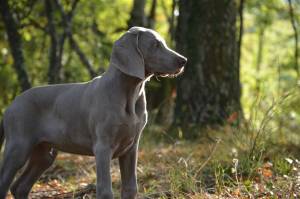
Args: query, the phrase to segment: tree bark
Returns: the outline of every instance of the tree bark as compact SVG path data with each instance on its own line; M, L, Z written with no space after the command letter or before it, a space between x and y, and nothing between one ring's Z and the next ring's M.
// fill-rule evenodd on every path
M176 47L178 51L188 57L188 62L184 73L178 81L177 88L177 100L175 113L176 120L182 124L194 124L203 126L207 126L223 124L226 119L233 114L238 115L241 111L240 99L241 91L239 79L238 50L236 36L236 22L237 8L235 1L229 0L222 1L214 0L179 0L179 13L178 24L176 32Z
M26 69L25 62L22 50L22 41L20 33L19 35L17 24L13 16L9 7L8 2L7 0L0 0L0 9L2 17L5 27L8 38L9 45L11 50L14 62L13 66L16 71L18 80L20 84L22 91L24 91L30 88L31 86Z

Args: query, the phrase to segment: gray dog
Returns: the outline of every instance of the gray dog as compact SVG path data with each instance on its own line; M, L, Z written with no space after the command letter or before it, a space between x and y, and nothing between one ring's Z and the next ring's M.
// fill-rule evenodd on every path
M113 199L110 171L110 163L112 158L119 158L122 186L121 197L131 199L136 198L137 194L136 168L137 160L137 151L140 135L147 122L147 114L144 84L154 75L161 76L175 76L182 72L187 59L167 47L165 41L155 31L139 27L133 27L114 43L109 69L102 76L85 83L78 83L54 85L33 88L18 96L7 109L0 127L1 146L5 137L6 141L4 156L0 173L0 199L4 199L17 171L28 161L24 171L11 187L11 191L16 199L26 199L33 185L45 170L51 166L57 154L57 150L76 154L96 156L97 183L97 199Z

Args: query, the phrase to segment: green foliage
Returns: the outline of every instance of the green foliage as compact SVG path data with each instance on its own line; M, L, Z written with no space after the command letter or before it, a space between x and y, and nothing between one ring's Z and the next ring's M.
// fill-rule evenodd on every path
M295 72L293 68L294 63L292 30L287 2L276 0L270 1L246 1L244 16L244 34L242 46L241 69L241 78L243 93L242 100L245 116L249 119L251 105L258 95L264 96L268 102L296 85ZM127 23L132 4L130 0L111 1L105 0L98 1L94 0L89 1L85 0L79 2L74 14L72 29L73 36L96 71L104 71L108 65L113 42L127 29ZM13 12L17 13L16 17L18 22L23 40L25 59L31 82L35 86L47 83L47 73L49 62L49 55L50 40L44 29L48 25L43 1L22 0L24 1L9 0ZM2 23L0 27L2 30L0 44L1 52L6 52L0 70L0 75L7 78L1 81L1 98L5 99L1 106L2 111L18 92L15 74L12 68L12 61ZM65 43L62 63L63 67L62 74L63 82L85 81L89 80L90 76L78 57L66 41ZM156 13L156 28L167 40L170 45L174 45L168 32L169 26L166 19L170 16L172 9L172 0L158 2ZM263 30L264 32L261 66L257 72L257 66L258 33ZM63 29L59 12L56 9L54 17L58 34L62 34ZM161 83L154 81L147 88L153 92L161 92ZM299 22L299 2L295 1L293 5L296 18ZM72 1L61 1L63 7L66 12L70 10ZM299 120L299 110L295 110L291 114ZM148 14L152 3L147 2L145 10ZM259 94L256 89L258 83L260 87ZM170 92L167 88L164 92Z
M203 190L222 195L225 191L233 194L237 188L245 194L257 192L257 179L268 191L279 193L278 189L284 190L286 195L291 190L286 186L291 184L296 177L294 171L299 166L296 160L299 156L300 136L300 103L299 80L294 69L294 40L287 1L277 0L260 1L256 0L246 1L244 13L244 29L240 73L243 93L242 102L245 120L239 128L235 128L234 121L227 121L224 127L215 129L202 129L196 124L191 124L189 130L184 130L180 125L169 129L170 125L165 122L159 123L159 114L168 101L174 82L169 85L153 79L148 85L149 94L150 116L148 125L141 142L142 150L147 150L146 155L142 156L139 169L141 191L145 196L156 195L158 189L160 198L185 198L188 194L200 197ZM113 42L127 29L127 23L132 4L132 0L80 0L74 15L72 26L72 33L79 46L97 72L107 69ZM23 51L28 73L33 86L47 84L48 77L50 38L45 28L48 24L43 1L20 0L9 0L20 30L23 42ZM9 48L3 23L0 19L0 116L11 102L20 92L19 84L13 66L13 62ZM69 82L87 81L91 79L90 75L68 42L66 40L62 60L62 82ZM155 29L163 35L170 46L175 47L170 35L167 20L172 10L172 0L158 1ZM208 149L213 137L221 137L222 141L211 161L198 175L198 169L208 155ZM62 17L56 9L54 15L56 29L60 36L63 32ZM300 26L300 0L292 1L299 34ZM61 0L65 12L70 10L72 1ZM272 180L263 178L263 168L268 176L270 171L274 172ZM60 165L69 172L77 167L77 162L76 167L71 165ZM151 1L147 1L146 12L150 11ZM162 95L166 96L166 101L156 100ZM91 181L95 182L95 173L92 173ZM78 184L73 183L70 182L72 189ZM164 164L163 172L157 172ZM208 187L212 180L214 185ZM188 137L193 143L186 141ZM160 154L165 149L167 153ZM270 161L272 166L266 165ZM63 179L70 179L63 175ZM259 42L262 43L259 51ZM176 7L175 13L179 14ZM171 103L176 103L171 99Z

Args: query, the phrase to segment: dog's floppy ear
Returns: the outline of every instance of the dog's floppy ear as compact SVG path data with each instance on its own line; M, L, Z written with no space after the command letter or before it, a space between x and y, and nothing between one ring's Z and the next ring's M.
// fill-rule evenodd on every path
M140 33L138 33L126 32L120 39L115 42L113 48L110 63L116 67L124 73L138 78L143 80L144 78L145 80L145 69L143 56L140 50L139 49L139 39Z

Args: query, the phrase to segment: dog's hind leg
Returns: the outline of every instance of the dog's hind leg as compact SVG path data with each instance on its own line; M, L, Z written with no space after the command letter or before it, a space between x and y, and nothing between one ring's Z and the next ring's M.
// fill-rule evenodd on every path
M9 188L18 170L23 167L27 160L31 151L32 147L33 146L29 143L25 143L23 140L21 144L17 140L12 141L8 138L5 145L4 155L0 171L0 199L4 199L5 198Z
M57 154L57 151L53 149L47 144L38 144L33 150L31 154L30 159L24 171L21 175L13 184L11 188L12 193L16 199L24 199L28 198L29 193L31 189L34 184L46 169L47 169L51 166L55 159Z

